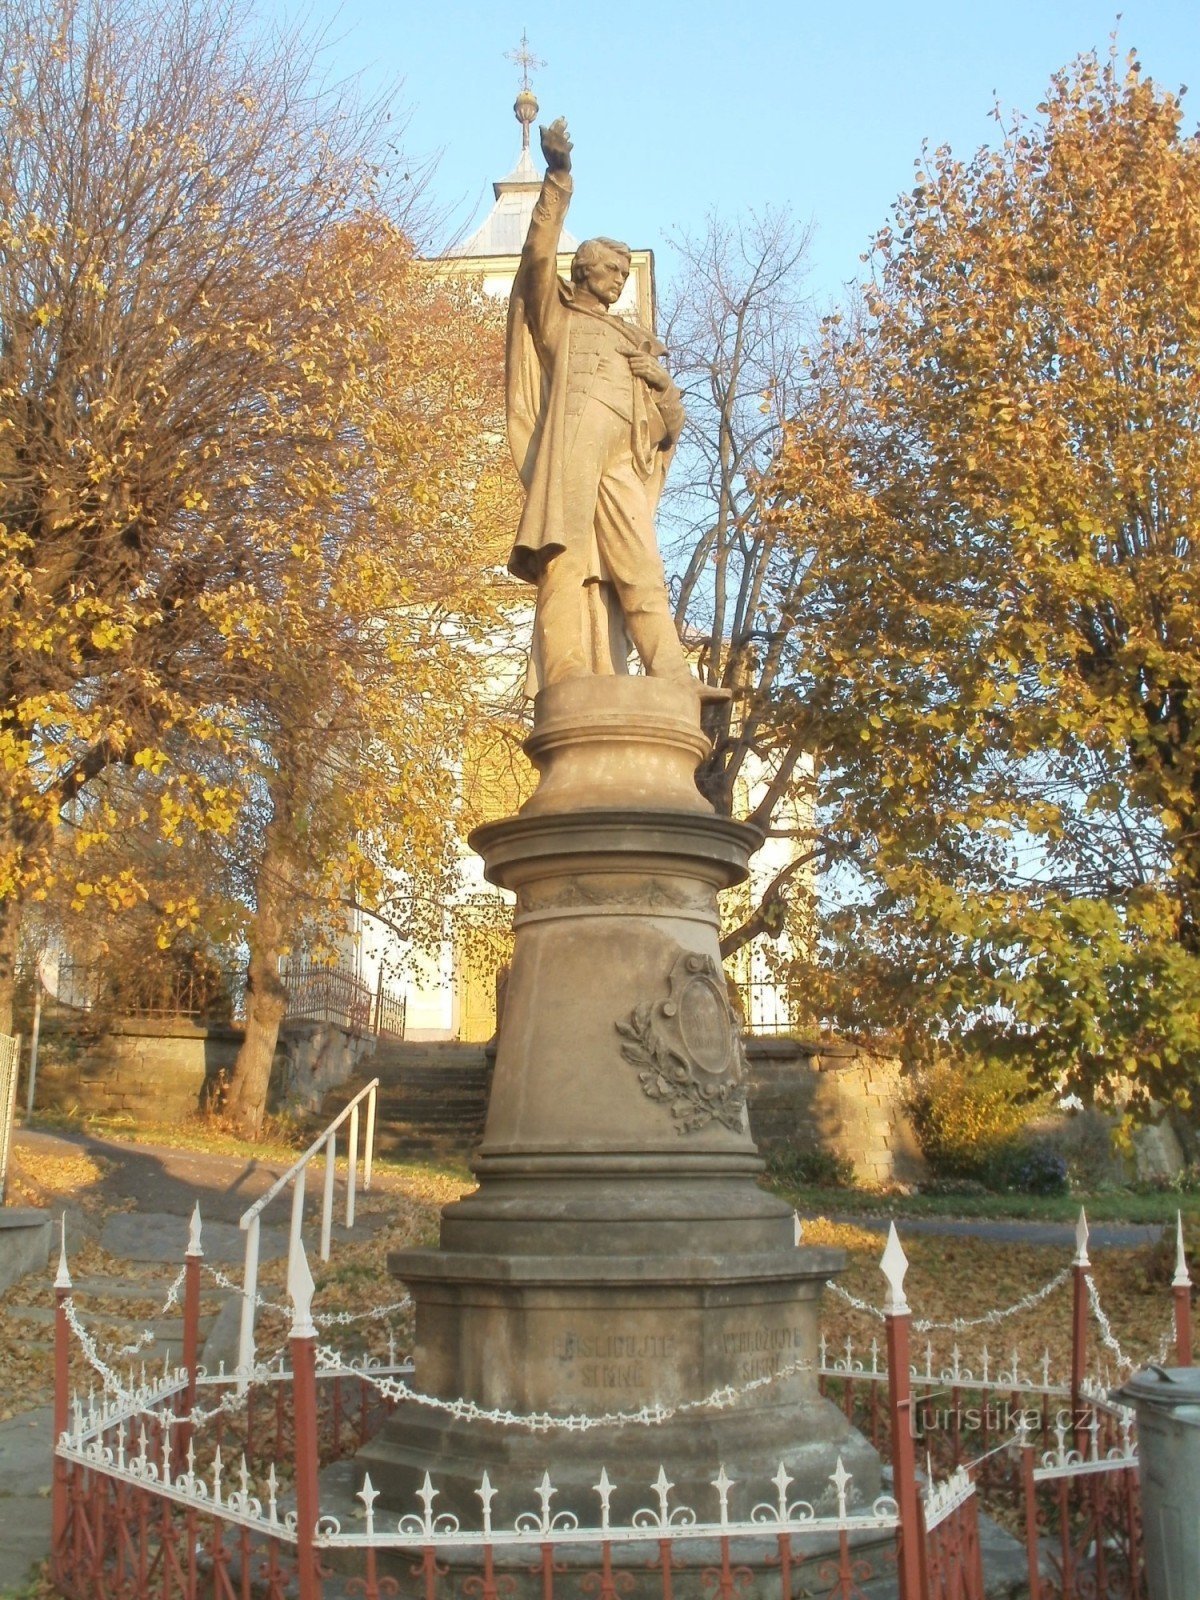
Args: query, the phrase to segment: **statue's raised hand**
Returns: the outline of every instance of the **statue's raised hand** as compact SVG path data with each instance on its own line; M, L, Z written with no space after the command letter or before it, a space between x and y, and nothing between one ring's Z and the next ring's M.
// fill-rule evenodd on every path
M571 169L572 142L568 133L565 118L559 117L548 127L539 127L541 148L548 170L569 173Z

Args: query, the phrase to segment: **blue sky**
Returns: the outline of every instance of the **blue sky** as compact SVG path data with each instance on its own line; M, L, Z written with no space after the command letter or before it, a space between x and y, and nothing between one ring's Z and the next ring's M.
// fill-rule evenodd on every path
M1034 110L1053 71L1090 47L1106 50L1114 27L1122 49L1137 47L1145 70L1169 87L1195 83L1192 124L1200 117L1200 0L1125 0L1119 25L1116 6L1091 0L924 0L918 4L760 0L659 0L640 9L526 0L511 8L475 0L301 0L274 0L279 12L327 30L336 71L362 74L372 88L402 79L400 98L410 115L406 145L413 156L441 152L433 189L463 231L479 219L491 200L490 182L512 166L520 146L511 104L520 79L505 55L527 28L531 49L547 62L533 77L544 120L566 113L576 145L577 195L570 225L575 234L612 233L659 252L659 274L669 273L671 228L698 229L711 206L728 215L768 203L786 205L815 227L810 284L822 299L860 271L859 256L911 175L923 138L966 153L995 136L992 104Z

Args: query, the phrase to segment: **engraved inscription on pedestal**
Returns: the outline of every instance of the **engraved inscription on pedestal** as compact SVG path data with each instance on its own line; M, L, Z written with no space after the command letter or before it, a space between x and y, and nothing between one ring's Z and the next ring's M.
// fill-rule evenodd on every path
M660 1391L670 1381L661 1364L673 1362L677 1354L676 1338L670 1333L646 1333L631 1330L590 1332L567 1330L553 1337L551 1352L560 1372L560 1381L568 1392L579 1392L583 1394L618 1393L629 1399L641 1399L644 1393Z
M680 1134L697 1131L716 1121L736 1132L743 1132L746 1097L744 1052L719 968L710 956L683 951L672 967L665 1000L635 1008L626 1022L617 1022L623 1057L638 1069L639 1081L648 1097L669 1106L676 1129Z

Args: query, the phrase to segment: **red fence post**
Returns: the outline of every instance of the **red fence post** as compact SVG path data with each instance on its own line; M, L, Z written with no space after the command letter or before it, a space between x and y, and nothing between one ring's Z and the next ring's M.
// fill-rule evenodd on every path
M302 1242L293 1254L290 1266L288 1292L294 1306L290 1345L293 1366L294 1462L297 1515L297 1543L299 1600L321 1600L322 1585L314 1538L319 1514L318 1453L319 1449L316 1386L316 1328L310 1312L314 1285Z
M187 1374L187 1383L184 1395L184 1413L189 1419L195 1407L197 1384L202 1251L200 1207L197 1200L190 1220L188 1241L184 1264L185 1268L182 1363ZM178 1473L186 1459L188 1446L193 1432L191 1421L185 1421L176 1429L175 1446L173 1453L174 1469Z
M1077 1449L1084 1455L1087 1450L1087 1430L1084 1424L1082 1394L1087 1364L1087 1334L1089 1310L1088 1280L1090 1275L1090 1262L1087 1249L1089 1234L1085 1212L1081 1206L1076 1229L1076 1252L1073 1263L1073 1306L1070 1399L1072 1415L1071 1424Z
M924 1594L923 1573L924 1569L923 1530L916 1479L915 1436L910 1368L910 1311L904 1296L903 1281L908 1264L892 1222L880 1265L889 1286L884 1306L888 1365L888 1385L892 1443L893 1488L899 1512L900 1532L898 1552L899 1600L921 1600Z
M1036 1483L1034 1477L1034 1445L1022 1423L1019 1429L1019 1444L1021 1459L1027 1567L1030 1600L1041 1600L1040 1562L1036 1496Z
M68 1425L70 1370L70 1331L67 1319L66 1304L72 1289L65 1248L65 1212L61 1224L59 1261L54 1286L56 1299L55 1320L55 1371L53 1413L51 1576L58 1583L63 1577L62 1559L65 1553L68 1490L66 1462L58 1455L58 1444Z
M1175 1360L1178 1366L1191 1366L1193 1346L1191 1296L1191 1281L1188 1269L1184 1241L1181 1212L1177 1212L1177 1243L1176 1268L1172 1283L1174 1303Z

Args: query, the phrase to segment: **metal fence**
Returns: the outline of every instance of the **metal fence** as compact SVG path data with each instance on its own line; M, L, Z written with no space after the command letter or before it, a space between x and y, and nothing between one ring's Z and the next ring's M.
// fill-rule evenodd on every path
M236 1021L244 1017L245 966L199 963L194 966L149 964L124 970L101 964L59 959L50 995L53 1004L67 1011L149 1019L190 1019L202 1022ZM19 971L18 980L41 981L35 968Z
M153 968L123 972L97 964L59 960L51 1000L62 1012L150 1019L188 1019L198 1023L243 1022L245 1017L246 968L243 964ZM345 965L320 963L303 956L289 961L281 976L287 995L286 1020L331 1023L354 1033L401 1039L405 1036L407 998L380 982L374 990ZM35 968L19 971L18 982L39 983Z
M375 996L370 987L346 967L317 963L307 958L290 961L281 976L288 996L286 1018L290 1021L305 1021L335 1024L352 1033L367 1034L372 1031Z
M777 1036L789 1034L799 1025L802 1016L801 995L798 986L790 983L753 980L737 982L737 992L743 1015L742 1028L746 1034L754 1036Z
M222 1276L203 1261L197 1218L173 1295L184 1289L183 1366L148 1379L101 1355L74 1302L64 1249L57 1280L52 1576L70 1600L105 1594L127 1600L319 1599L334 1590L376 1600L403 1592L433 1600L496 1600L503 1595L594 1594L602 1600L667 1600L703 1592L728 1600L743 1594L852 1600L889 1573L901 1600L984 1600L979 1497L990 1492L1025 1546L1028 1593L1038 1600L1146 1600L1134 1414L1106 1397L1089 1364L1087 1312L1098 1325L1104 1354L1129 1367L1095 1293L1082 1214L1074 1261L1038 1290L971 1323L915 1320L905 1298L906 1261L893 1229L880 1264L889 1289L883 1307L854 1302L878 1319L881 1335L865 1359L849 1345L836 1358L823 1343L817 1373L892 1462L891 1494L858 1505L841 1461L816 1506L795 1497L785 1463L770 1482L736 1482L715 1465L711 1488L686 1503L663 1467L630 1514L617 1515L607 1471L599 1474L592 1511L565 1509L554 1481L555 1437L565 1459L577 1433L613 1419L488 1411L465 1399L421 1394L391 1341L387 1362L343 1356L332 1342L334 1328L365 1319L385 1323L412 1303L322 1314L313 1304L313 1282L297 1229L289 1258L290 1336L275 1357L233 1373L207 1373L197 1363L201 1273ZM320 1476L319 1467L353 1453L391 1411L411 1402L486 1428L534 1428L547 1435L547 1472L512 1502L527 1506L516 1517L494 1514L500 1486L483 1470L470 1520L437 1506L440 1487L427 1476L410 1509L376 1510L377 1492L365 1475L352 1502ZM950 1370L911 1360L914 1332L992 1326L1070 1286L1072 1369L1060 1382L1013 1353L969 1372L956 1351ZM969 1428L940 1428L950 1459L940 1461L920 1416L934 1389L962 1412L1009 1397L1017 1420L986 1440ZM1172 1323L1162 1342L1182 1366L1192 1361L1191 1284L1179 1244ZM73 1338L102 1382L102 1392L71 1400L70 1357ZM621 1419L621 1426L657 1426L671 1411L657 1405ZM736 1406L735 1391L686 1404Z

